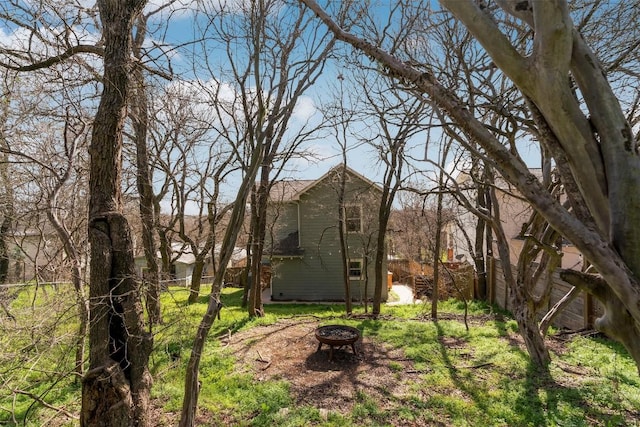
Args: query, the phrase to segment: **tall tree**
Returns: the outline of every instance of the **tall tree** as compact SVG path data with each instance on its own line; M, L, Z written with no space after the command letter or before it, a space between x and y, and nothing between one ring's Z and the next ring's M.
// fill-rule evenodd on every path
M411 176L410 169L411 148L417 137L427 129L425 121L429 105L422 100L411 96L393 86L388 80L378 81L374 78L359 81L364 96L363 112L368 113L375 129L378 134L368 142L377 153L382 168L382 193L377 209L374 266L375 276L372 312L374 316L379 316L381 308L383 287L387 285L387 271L383 271L386 264L387 229L397 193Z
M81 425L144 426L152 424L148 412L152 380L148 368L149 355L152 349L152 337L145 329L139 282L136 277L130 228L122 212L121 185L123 130L130 90L132 66L132 28L145 4L145 0L112 1L99 0L98 5L103 31L103 90L94 121L90 150L89 240L91 245L90 284L90 348L89 369L83 380Z
M575 183L576 192L567 193L572 207L567 209L551 196L518 155L502 144L495 134L465 107L465 103L434 77L427 64L410 63L342 29L312 0L301 0L315 11L339 38L362 50L380 64L383 71L399 79L414 91L426 95L460 126L472 150L471 141L478 144L503 177L511 183L552 226L574 244L598 271L599 275L591 276L574 271L564 271L563 278L595 296L605 306L605 314L596 321L596 327L623 344L640 367L640 283L637 278L640 271L640 210L640 160L638 152L638 139L621 107L621 92L615 93L607 80L607 70L573 22L567 2L560 0L538 1L498 1L498 11L471 0L440 0L442 4L454 14L491 56L493 62L537 108L553 135L547 148L557 161L566 160L569 169L560 175L563 182ZM508 37L506 24L514 21L532 29L527 35L529 43L517 44ZM590 7L591 15L603 16L606 7L619 7L595 1ZM630 50L622 51L616 60L626 62L629 68L638 63L629 60ZM495 17L499 11L512 19L500 21ZM629 16L637 16L635 10L628 10ZM635 74L626 71L627 79ZM576 87L580 92L581 98L576 97Z
M221 245L217 269L215 273L206 311L199 325L194 341L185 376L185 389L179 427L190 427L194 425L200 388L199 375L199 367L205 343L210 330L222 307L220 296L223 285L226 267L232 256L239 233L244 223L246 204L251 192L264 155L262 144L258 144L252 152L250 160L243 168L243 177L237 193Z

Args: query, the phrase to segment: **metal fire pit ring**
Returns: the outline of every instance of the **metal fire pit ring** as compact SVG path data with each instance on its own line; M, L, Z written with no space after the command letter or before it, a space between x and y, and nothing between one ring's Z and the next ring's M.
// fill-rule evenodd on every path
M354 343L359 339L361 335L359 330L356 328L344 325L327 325L316 328L315 336L319 343L317 351L320 351L323 344L330 346L329 360L333 360L333 350L335 346L339 348L347 345L351 346L354 355L357 355Z

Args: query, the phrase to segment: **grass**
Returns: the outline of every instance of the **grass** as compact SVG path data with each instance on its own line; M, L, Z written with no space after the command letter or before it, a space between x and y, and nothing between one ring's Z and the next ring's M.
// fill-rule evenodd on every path
M578 336L566 344L566 351L554 355L549 376L536 371L517 342L517 325L506 313L483 322L472 322L469 330L458 320L426 321L423 314L431 308L420 305L384 307L385 319L375 320L359 316L350 320L342 317L343 306L338 304L281 304L268 306L264 318L250 320L240 306L241 290L225 289L222 296L224 307L221 318L214 323L202 360L200 378L203 384L198 405L207 425L270 426L384 426L397 424L471 426L601 426L640 425L640 380L634 362L619 345L599 336ZM357 392L352 412L344 414L295 403L288 383L283 380L258 381L220 345L219 337L294 316L313 316L321 322L343 323L359 328L365 336L391 347L402 348L406 357L412 360L417 375L406 376L397 362L389 361L394 377L407 383L405 394L386 396L394 404L384 407L364 391ZM18 291L10 307L16 321L0 317L0 344L4 348L0 360L0 425L77 425L77 420L69 419L18 391L31 393L53 407L77 413L80 405L80 387L78 379L72 374L74 317L73 294L67 287L35 293L32 289ZM154 378L153 396L164 414L155 420L158 425L175 425L175 414L180 411L185 368L190 355L192 339L208 300L204 296L194 305L186 305L187 290L175 288L163 294L164 324L155 328L155 347L149 364ZM464 309L458 301L440 303L440 313L460 315ZM484 315L495 309L474 301L468 308L471 315Z

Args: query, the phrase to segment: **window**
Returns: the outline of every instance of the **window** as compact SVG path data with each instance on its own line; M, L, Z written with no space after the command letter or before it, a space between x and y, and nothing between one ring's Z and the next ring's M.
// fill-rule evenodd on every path
M349 266L349 278L352 280L357 280L361 279L362 273L362 261L360 260L350 260L348 264Z
M353 232L357 233L362 232L362 207L359 205L346 205L344 211L346 232Z

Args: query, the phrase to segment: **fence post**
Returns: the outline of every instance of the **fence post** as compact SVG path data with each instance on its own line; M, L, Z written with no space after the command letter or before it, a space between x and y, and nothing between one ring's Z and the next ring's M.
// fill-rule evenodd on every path
M489 303L492 304L495 302L495 288L496 284L495 277L495 261L493 257L487 257L487 269L486 276L487 274L488 295Z

